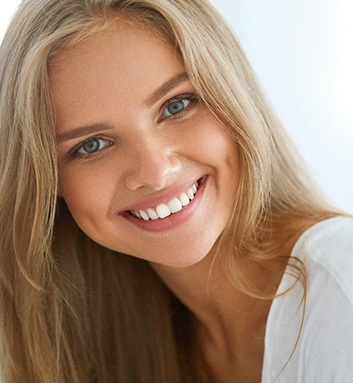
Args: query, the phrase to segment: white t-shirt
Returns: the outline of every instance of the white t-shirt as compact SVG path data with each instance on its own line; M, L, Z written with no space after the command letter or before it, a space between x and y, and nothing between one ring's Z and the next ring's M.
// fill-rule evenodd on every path
M353 383L353 219L348 217L336 217L318 223L306 231L297 242L292 252L292 257L297 257L305 264L308 281L304 321L302 323L303 307L302 301L303 289L300 282L288 293L274 300L268 318L265 341L265 351L262 378L262 383ZM293 284L293 277L285 273L277 292L284 292Z

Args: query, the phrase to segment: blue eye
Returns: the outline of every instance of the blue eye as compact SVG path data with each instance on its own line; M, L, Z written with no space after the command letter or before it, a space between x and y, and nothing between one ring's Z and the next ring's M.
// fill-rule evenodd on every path
M193 101L195 101L196 96L191 94L189 95L183 95L173 99L167 102L164 107L162 117L161 115L161 120L172 116L176 116L183 112Z
M188 99L178 99L180 100L176 100L172 101L166 105L164 112L163 117L167 117L178 114L179 113L185 109L190 103L191 101Z
M80 155L84 155L87 156L92 155L98 152L109 145L109 143L105 140L100 138L94 137L95 138L90 138L81 144L76 152L76 154Z

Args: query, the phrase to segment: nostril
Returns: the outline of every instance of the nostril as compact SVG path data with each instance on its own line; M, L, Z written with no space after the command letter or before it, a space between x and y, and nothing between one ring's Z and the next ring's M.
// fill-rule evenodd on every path
M144 153L143 155L132 157L131 166L125 173L124 180L126 186L128 190L135 191L143 187L147 187L155 191L163 189L170 181L170 179L175 177L175 173L181 170L181 163L177 156L169 156L161 150L157 150L153 153ZM148 150L151 152L152 148Z

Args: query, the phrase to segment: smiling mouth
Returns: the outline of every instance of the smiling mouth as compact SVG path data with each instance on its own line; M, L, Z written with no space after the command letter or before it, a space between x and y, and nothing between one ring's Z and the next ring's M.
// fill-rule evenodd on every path
M136 218L144 221L153 220L163 219L182 210L186 206L193 200L198 191L200 185L203 179L199 180L188 189L177 197L175 197L169 201L165 203L143 210L133 211L135 210L129 210L129 213Z

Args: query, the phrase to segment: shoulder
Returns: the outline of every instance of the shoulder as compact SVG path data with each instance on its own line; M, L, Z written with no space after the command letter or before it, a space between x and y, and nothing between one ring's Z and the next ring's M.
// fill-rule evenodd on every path
M308 279L308 288L312 291L315 286L318 287L322 284L327 287L327 283L334 285L341 290L341 294L353 305L353 218L348 217L339 216L321 222L316 224L307 230L299 239L293 249L292 256L298 258L304 263Z
M338 252L342 253L342 256L352 254L353 236L353 217L337 216L320 222L312 226L301 235L293 249L292 256L296 256L302 259L308 256L319 263L329 266L333 266L335 262L332 256ZM351 259L348 255L347 261Z
M277 375L281 372L277 381L294 382L353 382L353 223L353 219L348 217L336 217L321 222L311 227L299 238L292 252L292 257L298 259L304 264L307 278L306 296L302 285L298 283L292 288L294 280L293 273L288 269L283 277L279 290L283 295L275 299L272 305L267 324L265 344L264 375L263 383L272 382Z

